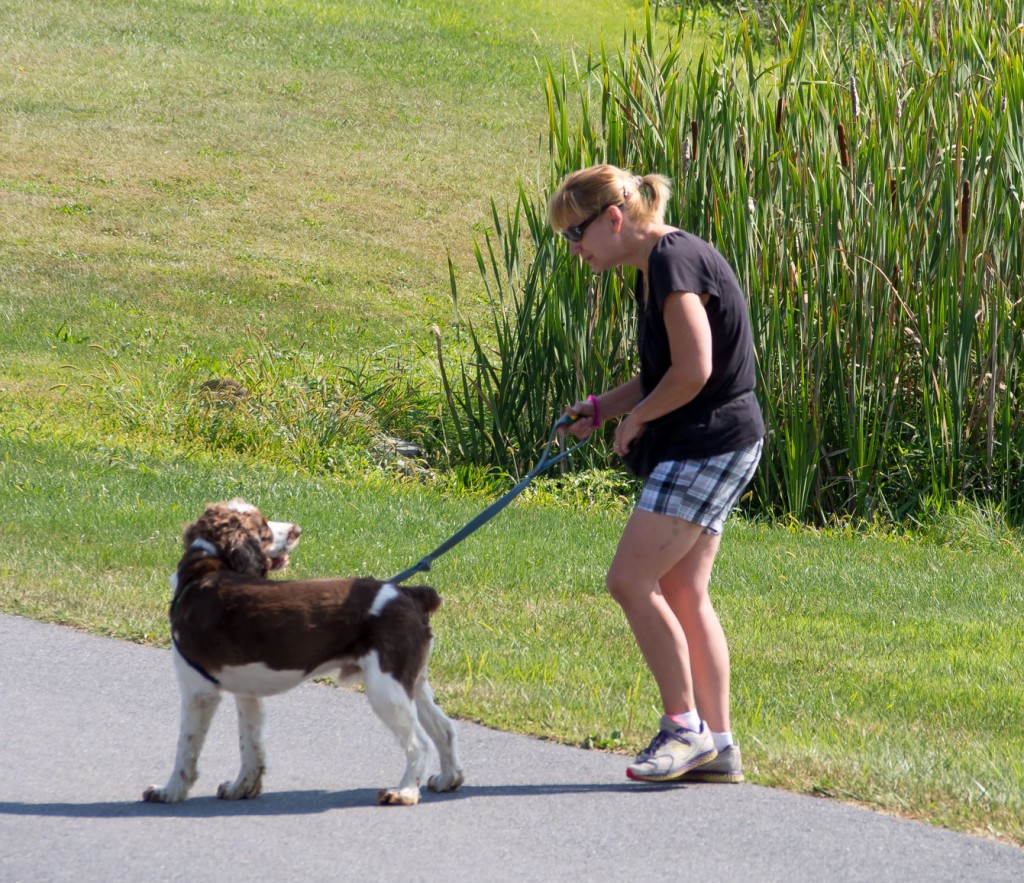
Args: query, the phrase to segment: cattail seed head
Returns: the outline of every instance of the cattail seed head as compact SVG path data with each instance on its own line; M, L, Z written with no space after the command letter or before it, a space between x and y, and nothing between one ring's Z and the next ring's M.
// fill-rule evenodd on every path
M855 76L851 72L850 79L850 90L852 113L853 117L855 120L859 118L859 98Z
M775 123L775 131L777 135L780 131L784 112L784 98L780 95L777 103Z
M689 173L689 171L691 164L691 149L689 140L683 140L682 147L681 165L683 177Z
M698 156L698 122L694 119L691 123L691 158L693 162L697 162Z
M850 169L850 159L846 135L845 129L842 123L838 123L838 141L842 165L847 169Z

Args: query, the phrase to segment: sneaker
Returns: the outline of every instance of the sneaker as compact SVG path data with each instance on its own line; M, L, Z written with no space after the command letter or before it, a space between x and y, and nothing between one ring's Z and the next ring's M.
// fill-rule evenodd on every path
M738 783L744 781L740 748L735 743L718 752L717 757L702 765L683 774L680 780L685 781L722 783Z
M634 763L627 767L627 777L634 780L653 782L666 782L679 780L687 773L713 760L718 755L710 733L703 723L699 732L688 730L680 726L664 715L660 722L660 730L645 751L641 752Z

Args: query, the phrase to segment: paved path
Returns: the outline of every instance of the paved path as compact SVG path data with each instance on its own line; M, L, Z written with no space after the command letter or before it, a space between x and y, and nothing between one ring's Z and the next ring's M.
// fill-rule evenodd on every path
M257 800L230 804L213 798L217 783L234 775L238 764L233 703L223 702L211 732L193 799L175 806L144 805L139 798L146 784L163 782L170 769L177 729L177 692L168 652L0 615L0 883L159 881L555 881L861 881L1024 881L1024 850L884 816L859 808L750 785L642 786L625 781L622 757L547 743L459 722L459 731L468 784L453 795L428 794L417 808L375 807L375 789L396 782L404 763L393 740L357 693L309 685L269 701L267 792Z

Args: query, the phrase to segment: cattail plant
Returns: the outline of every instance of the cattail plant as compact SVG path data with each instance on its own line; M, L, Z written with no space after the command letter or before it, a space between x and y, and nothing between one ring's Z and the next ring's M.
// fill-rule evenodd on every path
M477 250L484 292L494 307L493 329L470 329L468 352L446 362L450 419L463 425L465 457L515 474L529 463L561 407L590 391L622 382L636 372L631 272L590 275L573 260L545 223L545 193L573 169L605 160L641 173L663 171L677 183L666 219L714 242L732 264L748 296L758 362L758 394L771 428L764 458L744 504L757 511L817 522L843 517L904 519L924 507L970 497L998 505L1009 520L1024 521L1024 322L1024 243L1019 235L1024 168L1019 121L989 112L1004 97L1015 107L1024 102L1024 69L1005 0L994 0L1004 13L987 15L957 4L932 4L923 19L913 0L896 0L877 14L892 16L904 39L892 42L872 26L813 27L811 3L786 28L775 59L758 19L751 16L721 45L687 61L685 22L665 34L652 27L627 37L618 56L601 53L548 70L549 164L538 194L523 185L513 208L485 235ZM850 50L842 41L850 32L862 49L849 83L852 117L836 122L835 89ZM869 87L875 127L848 132ZM956 162L936 161L940 144L954 146ZM591 445L589 463L607 463L607 448ZM941 230L959 231L960 249L951 249ZM700 174L687 174L698 161L695 121L700 122ZM775 98L763 87L777 75Z
M838 131L838 143L840 154L841 163L843 167L849 170L851 165L846 133L844 125L840 122L837 127Z

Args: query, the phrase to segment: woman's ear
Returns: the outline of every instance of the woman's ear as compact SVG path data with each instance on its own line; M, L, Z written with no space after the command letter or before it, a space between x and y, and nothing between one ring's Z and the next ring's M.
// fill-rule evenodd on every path
M618 234L621 230L624 219L624 214L620 206L613 205L608 208L608 214L611 221L611 229L614 234Z

